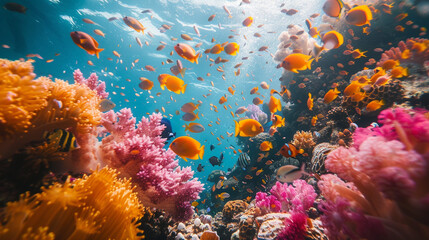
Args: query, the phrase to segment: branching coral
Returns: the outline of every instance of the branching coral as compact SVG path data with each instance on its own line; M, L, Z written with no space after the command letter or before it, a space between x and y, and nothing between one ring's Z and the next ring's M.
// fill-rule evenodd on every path
M0 64L0 136L0 150L1 154L0 159L4 159L8 158L31 142L43 141L43 133L58 129L69 129L76 133L86 133L91 131L93 127L99 124L101 117L101 113L98 108L100 100L97 93L84 84L68 84L67 82L57 79L53 81L45 77L40 77L36 79L30 62L25 62L15 61L13 62L1 59Z
M405 62L409 62L418 63L422 65L429 57L429 40L421 38L408 38L405 42L401 41L398 43L398 47L392 47L391 49L387 50L383 53L382 52L381 58L379 62L377 62L377 66L382 66L386 61L391 60L398 60L402 63Z
M294 134L292 144L298 148L296 149L303 149L307 152L311 151L312 149L316 144L313 140L313 136L311 132L309 131L298 131Z
M102 124L105 129L105 131L111 134L103 139L99 151L101 161L120 170L126 177L132 177L133 181L138 187L139 196L145 206L154 207L165 210L177 220L185 220L191 217L193 213L190 203L198 198L198 194L203 190L203 186L196 178L192 180L193 172L190 167L182 168L178 166L178 160L174 160L176 155L169 149L167 150L163 149L166 139L161 138L161 134L165 126L161 124L162 114L152 114L149 119L143 117L137 125L130 109L123 109L118 113L108 112L103 115Z
M259 107L259 106L253 104L249 104L247 107L248 111L246 113L246 117L256 120L262 124L263 125L268 121L268 117L267 114L262 111Z
M16 202L10 202L4 210L5 223L0 228L0 239L19 239L27 237L27 239L69 239L140 239L142 233L137 227L136 221L143 215L144 209L137 198L130 180L118 179L115 170L104 168L80 179L71 182L70 178L62 185L57 183L46 189L42 189L42 193L30 197L28 193L22 195L20 200Z
M378 118L383 127L361 129L359 127L354 134L354 146L348 149L341 147L331 152L326 161L326 168L351 183L346 184L340 179L332 175L322 176L319 186L326 201L322 203L323 221L332 239L341 239L347 236L351 238L375 238L382 236L389 239L424 238L429 236L428 220L429 209L427 203L429 195L427 184L429 177L429 160L427 155L429 139L429 121L425 112L400 109L390 109L382 112Z
M105 87L105 82L98 80L98 76L94 73L92 73L88 79L84 79L82 72L78 69L76 69L73 73L74 78L75 82L79 84L83 84L87 85L90 89L95 91L96 93L97 91L98 96L103 99L108 97L109 94L105 91L106 85Z

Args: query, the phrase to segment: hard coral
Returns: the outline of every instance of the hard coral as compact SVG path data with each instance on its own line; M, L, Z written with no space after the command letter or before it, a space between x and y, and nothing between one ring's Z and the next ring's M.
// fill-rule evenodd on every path
M141 232L137 227L136 221L141 217L144 210L131 186L131 181L118 179L115 171L107 167L94 172L89 176L85 176L72 182L68 179L63 186L57 183L46 189L42 189L42 193L30 197L28 193L22 195L20 200L16 202L10 202L5 209L5 222L0 228L0 239L19 239L30 236L34 239L43 239L47 237L61 239L83 239L87 238L98 239L141 239Z
M398 44L398 47L393 47L381 54L381 58L379 62L377 62L377 66L382 66L385 61L390 60L398 60L402 63L405 62L409 62L418 63L422 65L429 57L429 40L422 38L408 38L405 42L401 40Z
M316 144L313 140L313 136L311 132L309 131L298 131L294 134L292 144L298 148L296 149L304 149L306 153L307 152L311 151L312 149Z
M163 149L166 139L160 137L165 126L161 124L162 114L152 114L149 119L143 117L137 125L130 109L122 109L118 114L111 111L103 114L102 125L105 127L104 131L111 134L103 139L99 150L101 161L120 170L124 176L132 177L133 181L138 187L139 196L145 206L163 209L177 220L186 220L192 217L193 211L190 203L198 198L198 194L203 190L203 185L199 182L197 178L193 178L193 172L190 167L182 168L178 165L178 160L174 159L176 155L169 149L167 150Z
M312 172L320 174L326 172L325 165L325 160L327 156L330 152L338 147L339 146L329 144L329 143L324 142L326 143L321 143L319 144L313 149L311 162L310 164L310 168Z
M228 201L224 206L222 211L223 215L223 216L227 221L231 220L234 216L235 215L241 212L244 212L248 206L248 205L245 201L241 200L236 200L232 201Z
M105 91L106 85L105 87L105 82L98 80L98 75L97 77L96 73L92 73L88 79L83 78L83 73L78 69L76 69L73 73L73 75L75 82L79 84L83 84L87 85L90 89L95 91L96 93L97 91L98 96L103 99L108 97L109 94Z

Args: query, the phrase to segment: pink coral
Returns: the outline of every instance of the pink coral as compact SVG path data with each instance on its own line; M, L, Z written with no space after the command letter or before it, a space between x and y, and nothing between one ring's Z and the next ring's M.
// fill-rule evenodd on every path
M306 227L306 221L307 217L304 213L300 212L291 212L291 216L290 217L285 219L285 227L278 235L276 239L281 240L301 240L305 239Z
M315 199L317 195L314 190L314 188L303 180L295 180L292 185L288 185L287 183L283 184L279 182L276 182L276 185L274 185L270 192L274 196L280 201L282 205L281 210L284 211L305 211L309 208L313 206Z
M136 127L136 119L134 118L130 109L122 109L118 114L111 111L103 114L102 123L104 127L104 131L110 133L107 137L103 138L99 153L104 163L117 168L124 175L128 177L132 177L133 181L139 188L137 189L140 198L145 206L150 207L154 207L165 210L178 220L187 220L192 216L193 212L190 202L196 200L199 194L203 189L203 184L200 183L197 178L192 178L194 173L190 167L182 168L178 166L178 160L173 159L177 156L169 149L167 150L163 149L166 140L160 136L165 126L161 124L162 114L152 114L149 119L143 117Z
M263 213L264 214L272 212L279 212L281 209L281 204L277 199L276 197L272 195L268 195L267 193L262 192L258 192L255 198L256 206L260 208Z
M380 61L377 64L377 66L382 66L385 61L393 59L394 60L398 60L402 63L403 62L410 62L423 64L425 60L429 59L429 40L422 38L408 38L405 42L401 40L398 44L398 47L392 47L391 49L387 50L383 53L382 53ZM403 54L405 51L409 51L409 54ZM407 57L402 55L409 55Z
M78 69L76 69L73 73L74 79L76 83L81 84L87 85L90 89L96 91L99 97L103 99L108 97L109 93L105 91L106 87L105 82L98 79L98 77L96 73L92 73L88 79L83 78L83 73Z

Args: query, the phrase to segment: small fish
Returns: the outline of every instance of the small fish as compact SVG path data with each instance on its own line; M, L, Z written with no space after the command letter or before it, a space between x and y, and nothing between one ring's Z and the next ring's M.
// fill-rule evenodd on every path
M193 121L197 119L199 119L198 113L188 112L190 113L185 113L182 117L183 120L186 121Z
M3 5L3 8L7 10L16 12L25 14L27 9L25 6L17 3L12 2L8 2Z
M131 28L138 32L142 32L140 33L144 34L144 30L146 29L138 20L132 17L125 16L123 19L123 20L127 26L128 25Z
M186 34L181 34L181 38L188 41L192 41L193 39L193 38Z
M78 147L77 144L74 134L63 129L57 129L51 132L45 132L43 137L44 137L49 144L53 144L57 146L61 152L67 152L72 151Z
M204 170L204 166L200 163L197 168L198 173L199 172L202 172Z
M224 48L225 53L227 53L229 55L235 56L239 51L240 46L236 43L234 42L230 42L232 43L228 43Z
M102 99L99 104L99 110L102 112L104 112L112 110L112 109L117 105L110 100L108 99Z
M184 104L183 104L181 108L182 111L186 113L189 113L194 111L201 105L199 104L194 104L193 102L189 102Z
M264 131L264 130L261 124L257 121L253 119L245 119L238 122L234 120L235 124L235 136L241 135L239 136L243 137L253 137Z
M281 182L284 183L290 183L296 180L301 178L303 174L307 174L304 169L305 169L305 165L303 164L301 168L298 167L293 165L286 165L279 168L276 173L276 179Z
M85 50L89 54L95 54L99 59L99 52L103 51L105 49L98 48L98 42L88 34L80 31L75 31L70 33L70 35L74 43L81 48Z
M208 19L208 21L212 21L216 16L216 14L211 15Z
M139 87L143 90L151 90L153 88L154 84L152 81L143 77L140 78L141 82L139 83Z
M263 99L262 101L259 97L255 97L252 101L253 104L258 105L262 104L263 103Z
M241 154L240 154L238 159L237 162L240 167L243 171L246 170L251 161L251 160L248 154L247 153L243 153Z
M358 6L353 8L349 10L345 18L348 23L357 26L362 26L367 24L370 25L370 21L373 19L371 10L370 9L367 5L360 5Z
M275 98L274 96L270 96L270 100L268 104L269 109L272 114L276 113L277 111L281 111L281 103L280 99Z
M280 66L287 70L294 72L294 73L298 73L298 70L302 70L311 69L311 64L314 59L311 59L312 55L306 55L299 53L293 53L284 58Z
M215 147L212 143L210 146L210 149L211 151L215 149Z
M243 26L247 27L251 26L251 25L253 22L253 18L250 16L246 18L242 23Z
M213 167L217 165L220 166L221 166L222 162L222 160L221 160L217 157L215 156L213 156L209 158L210 165L211 163Z
M311 125L314 126L315 126L318 119L318 117L317 116L313 116L311 120Z
M378 110L382 106L384 105L384 101L382 100L375 100L371 101L371 102L367 104L366 109L369 112Z
M324 97L324 101L327 105L328 104L337 98L339 93L340 93L337 89L336 87L334 90L332 89L327 92Z
M189 131L195 133L200 133L204 131L205 130L204 126L198 123L190 123L189 125L185 124L185 131Z
M105 35L101 30L97 29L96 30L95 28L94 33L100 36L105 37Z
M305 153L304 152L303 148L298 150L294 145L290 143L286 143L280 150L279 153L285 157L289 158L290 157L295 157L299 154Z
M193 63L196 62L194 63L198 64L198 59L201 55L201 53L196 54L196 51L190 46L186 44L182 43L177 43L174 48L177 54L183 58Z
M205 146L200 144L198 141L190 137L186 136L182 136L177 138L170 144L169 148L175 153L181 157L182 157L186 162L188 158L196 160L197 158L203 159L204 152L204 148Z
M308 108L311 112L313 109L313 101L314 101L312 97L311 93L308 94L307 105Z
M229 198L230 196L231 195L225 192L222 193L217 195L216 196L216 197L221 199L221 201L224 201L225 198Z
M270 151L273 147L272 143L268 141L265 141L261 143L259 149L262 151Z

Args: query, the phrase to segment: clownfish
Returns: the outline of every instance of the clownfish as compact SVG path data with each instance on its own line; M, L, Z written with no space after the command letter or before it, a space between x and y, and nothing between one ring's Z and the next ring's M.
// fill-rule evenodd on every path
M293 144L289 143L285 143L285 145L280 149L279 153L285 157L289 158L290 157L295 157L299 154L305 153L304 152L303 148L298 150Z

